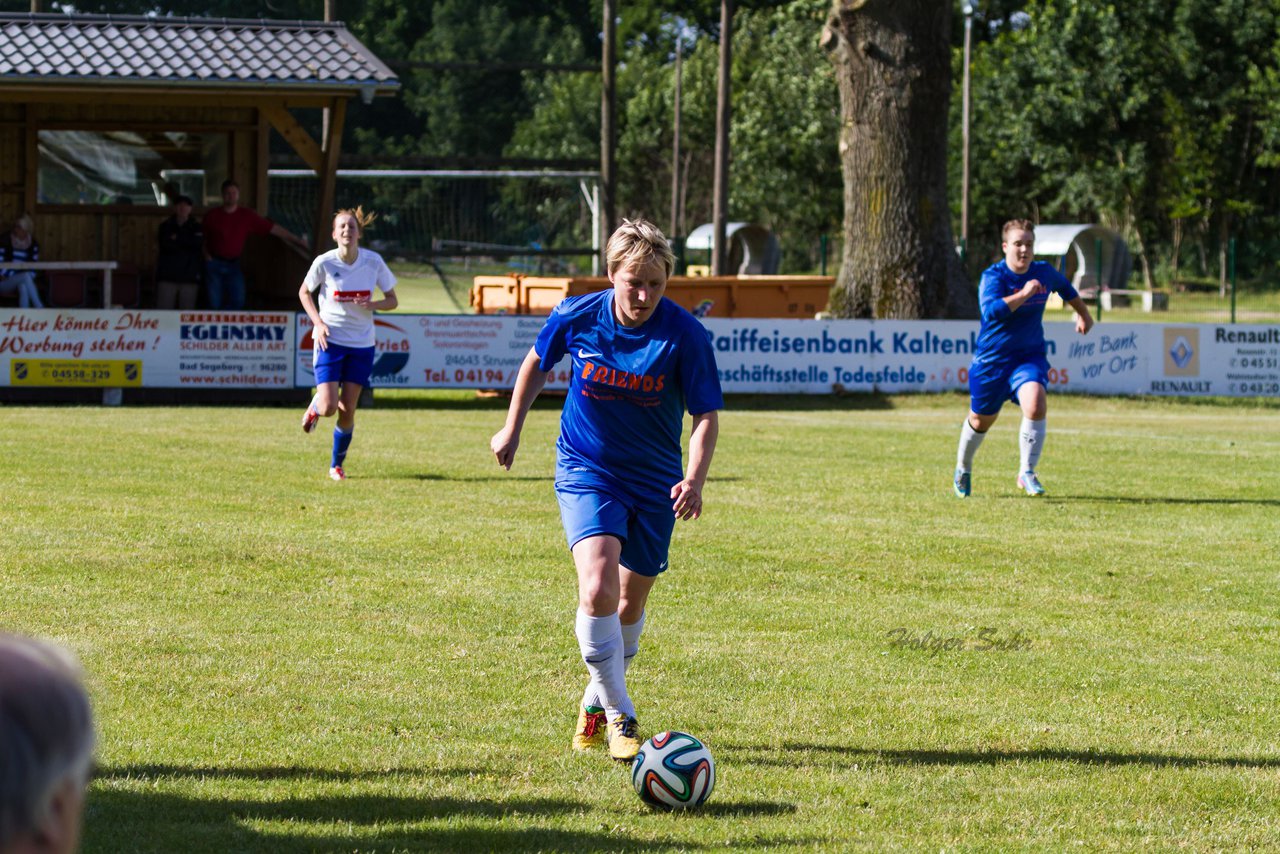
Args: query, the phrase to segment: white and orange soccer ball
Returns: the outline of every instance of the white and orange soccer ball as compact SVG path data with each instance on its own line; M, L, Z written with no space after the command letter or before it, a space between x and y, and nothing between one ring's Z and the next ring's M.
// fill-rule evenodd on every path
M716 776L714 761L708 748L696 737L683 732L667 731L655 735L644 743L632 764L632 783L640 798L651 806L666 809L687 809L699 806L706 801L714 789Z

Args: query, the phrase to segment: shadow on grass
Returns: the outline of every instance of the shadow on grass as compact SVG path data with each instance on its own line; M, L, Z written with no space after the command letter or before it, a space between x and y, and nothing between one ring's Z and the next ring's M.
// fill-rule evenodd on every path
M427 482L479 482L508 481L538 481L549 482L553 480L553 476L514 475L503 473L487 476L455 476L435 473L413 472L405 472L365 478L371 480L415 480Z
M726 411L778 411L791 412L814 411L872 411L891 410L895 407L890 397L882 394L864 393L842 393L838 394L810 395L725 394Z
M873 411L894 409L894 404L890 396L882 394L858 393L816 395L725 394L726 411ZM368 408L398 410L481 411L507 411L510 404L509 392L489 397L456 390L397 390L375 390L375 402ZM545 392L533 402L533 409L560 410L564 403L564 392Z
M515 475L503 472L492 475L466 475L460 476L421 472L404 472L374 476L361 476L360 480L415 480L427 482L483 482L536 481L549 482L554 480L554 476L522 475ZM736 476L726 476L720 477L710 476L707 481L713 483L728 483L743 480Z
M87 802L83 851L248 851L279 852L403 850L407 851L646 850L654 846L618 834L547 827L540 823L547 819L590 809L589 804L569 800L537 799L492 800L473 798L366 795L273 798L265 792L262 799L202 798L145 790L94 789ZM703 847L693 840L670 840L665 845L692 850ZM448 821L441 826L405 826L439 820Z
M662 835L661 839L644 841L615 826L620 816L588 822L599 831L546 826L548 821L588 814L595 808L588 802L552 798L504 799L383 794L319 794L313 797L285 796L276 788L245 798L243 786L236 786L234 797L198 796L162 790L163 785L205 780L290 783L385 781L394 785L398 778L464 777L488 771L465 767L436 769L407 768L384 771L350 771L303 767L265 767L225 768L145 764L101 769L87 801L83 851L246 851L285 852L327 850L357 851L376 850L444 851L604 850L626 852L660 849L702 850L708 846L697 840ZM794 804L746 801L713 803L687 816L729 819L794 814ZM796 844L800 840L763 838L754 833L743 844ZM637 801L636 811L646 812Z
M1244 506L1265 506L1280 507L1280 499L1217 498L1172 497L1166 496L1118 496L1096 495L1054 495L1043 498L1048 503L1087 502L1144 505L1150 505L1225 506L1237 505ZM1003 499L1026 499L1020 494L1011 496L999 496Z
M732 754L736 761L769 766L790 767L807 767L816 763L827 764L832 756L845 758L853 764L886 763L896 765L942 766L995 765L1010 763L1045 762L1099 766L1132 766L1191 768L1280 768L1280 758L1223 757L1130 752L1054 749L974 751L920 750L881 750L840 745L786 742L779 748L718 745L718 752ZM818 754L826 758L818 760L800 755L776 757L767 754L779 753Z
M797 809L794 804L781 802L759 801L723 802L713 800L689 815L709 815L721 818L738 818L787 815L795 813Z
M510 405L510 394L482 395L472 392L453 390L397 390L391 391L375 390L374 402L368 409L456 411L465 412L485 411L506 412ZM559 411L563 407L564 395L547 392L534 400L531 409ZM501 425L500 420L495 427L495 432Z
M283 780L305 780L347 782L367 780L384 780L397 777L435 778L468 777L489 774L492 770L472 767L442 768L394 768L383 770L349 770L296 766L254 766L238 767L186 766L163 764L140 764L120 766L102 766L95 770L94 779L108 781L140 780L157 781L183 778L198 779Z

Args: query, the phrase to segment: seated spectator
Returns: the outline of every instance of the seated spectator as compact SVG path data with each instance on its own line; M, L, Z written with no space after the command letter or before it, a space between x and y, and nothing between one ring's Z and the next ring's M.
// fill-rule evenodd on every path
M0 635L0 854L23 852L73 852L78 848L86 790L91 770L95 738L89 699L81 681L79 668L67 652L51 644L11 635Z
M188 196L178 195L173 204L173 214L160 225L158 234L159 252L156 269L157 289L157 308L190 310L195 308L203 265L203 234L199 222L192 216L193 202Z
M206 212L204 222L206 268L205 277L209 307L216 310L221 309L237 310L245 308L245 283L239 260L247 238L252 234L270 234L305 249L310 248L306 241L249 208L239 206L239 188L234 180L228 179L222 185L223 205Z
M4 270L3 262L22 261L39 261L39 245L33 235L33 221L29 214L23 214L14 222L7 240L0 244L0 294L9 294L17 292L20 307L42 308L44 304L41 300L36 285L34 272L27 270Z

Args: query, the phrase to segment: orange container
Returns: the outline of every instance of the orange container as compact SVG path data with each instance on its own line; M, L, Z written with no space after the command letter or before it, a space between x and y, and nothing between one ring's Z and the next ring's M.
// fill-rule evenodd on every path
M816 314L827 309L831 290L834 284L834 277L818 276L744 276L738 278L734 317L794 318L813 319Z
M827 308L834 278L819 276L740 276L698 277L676 276L668 281L666 296L691 312L708 317L811 318ZM476 276L470 300L478 313L513 313L547 315L563 299L611 287L606 277L579 277L573 278L513 276L506 277Z
M665 295L673 301L690 311L700 316L721 318L734 317L738 303L737 292L737 277L696 277L674 276L669 279Z
M524 313L520 300L520 276L476 276L473 280L473 286L470 292L470 303L477 314L513 314Z
M527 277L522 279L520 287L522 310L525 314L549 315L556 305L565 298L603 289L609 287L608 278L600 277L573 278L551 277Z

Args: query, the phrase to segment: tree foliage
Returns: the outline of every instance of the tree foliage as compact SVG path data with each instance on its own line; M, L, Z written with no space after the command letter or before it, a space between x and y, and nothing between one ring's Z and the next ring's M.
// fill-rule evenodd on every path
M1275 82L1277 19L1276 6L1235 0L1134 0L1121 4L1037 0L1008 13L1022 22L977 45L973 62L971 216L978 242L996 248L1001 221L1026 214L1044 221L1098 221L1120 229L1130 241L1148 284L1158 269L1175 271L1188 239L1205 259L1205 241L1221 244L1227 236L1269 220L1274 215L1275 163L1267 161L1267 127L1280 127L1267 113L1271 100L1259 96L1268 81ZM953 180L958 180L960 147L953 143Z
M1000 222L1026 214L1043 221L1100 221L1126 233L1148 278L1221 270L1226 239L1245 237L1255 253L1280 256L1280 6L1244 0L978 0L973 18L970 273L998 248ZM839 111L836 81L816 38L831 0L738 0L735 28L730 218L768 223L782 235L787 268L814 266L799 250L840 228L843 210L838 164ZM396 67L404 86L400 97L350 105L345 151L389 162L406 157L460 161L508 156L595 161L599 152L599 75L591 73ZM682 157L687 229L710 219L719 0L629 0L618 5L619 213L644 213L669 229L675 43L684 46ZM422 0L338 0L337 12L356 36L387 62L599 62L602 0ZM323 0L79 0L45 3L48 11L316 20L323 15ZM953 224L959 225L960 103L951 97L949 167ZM952 80L957 88L962 77L963 0L951 0ZM0 10L26 12L30 0L0 0ZM319 116L301 115L300 120L318 134Z

